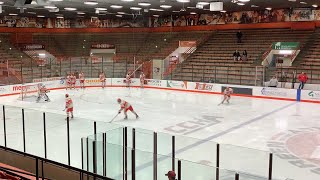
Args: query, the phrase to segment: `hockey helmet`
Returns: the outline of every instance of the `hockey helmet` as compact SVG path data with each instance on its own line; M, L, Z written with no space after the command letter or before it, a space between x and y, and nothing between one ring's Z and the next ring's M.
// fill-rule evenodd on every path
M69 94L65 94L65 97L68 98L69 96Z
M117 102L120 103L121 101L120 97L119 99L118 97Z

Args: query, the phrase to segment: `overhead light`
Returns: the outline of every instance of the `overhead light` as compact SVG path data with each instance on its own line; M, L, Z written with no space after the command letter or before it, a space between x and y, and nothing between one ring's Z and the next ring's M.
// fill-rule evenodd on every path
M237 3L237 5L238 5L242 6L246 4L242 3Z
M172 7L171 5L160 5L161 8L168 9Z
M137 4L140 6L150 6L151 4L146 2L142 2Z
M83 15L87 13L81 12L77 12L78 15Z
M270 7L268 7L264 9L271 11L269 10L272 10L272 8Z
M37 55L41 56L45 56L47 54L43 53L40 53Z
M185 8L181 8L180 11L181 12L185 12L187 10Z
M288 54L286 55L291 54L292 54L293 51L291 50L281 50L280 49L279 54Z
M65 8L64 9L64 10L71 11L76 11L78 9L75 8L67 7Z
M88 5L92 5L93 6L98 4L98 2L94 1L85 1L84 4Z
M36 14L36 12L26 12L29 14Z
M65 17L59 16L55 17L58 19L63 19Z
M17 7L19 8L15 8L19 10L24 9L24 10L28 8Z
M126 14L125 12L118 12L116 13L121 15Z
M141 10L143 8L137 7L130 7L131 10Z
M42 18L46 17L42 15L39 15L37 17Z
M159 15L152 15L155 17L159 17Z
M251 7L255 8L256 7L260 7L256 5L251 5Z
M95 8L96 10L101 11L106 11L108 9L106 8Z
M251 0L237 0L240 2L249 2Z
M219 12L223 13L227 13L226 12L225 10L223 10Z
M110 7L112 8L119 9L123 7L124 6L118 5L111 5Z
M196 4L203 5L209 5L211 3L207 2L199 2Z
M123 15L119 14L117 14L116 17L123 17Z
M50 0L48 1L55 2L62 2L64 0Z
M301 0L300 4L308 4L306 2L302 1Z
M177 2L183 3L187 3L191 1L189 0L177 0Z
M15 14L11 13L8 15L13 16L17 16L19 14Z
M49 9L56 9L58 7L54 6L44 6L44 8Z
M151 8L150 11L157 11L160 12L165 10L162 9L157 9Z
M291 2L296 2L296 0L287 0Z
M181 12L179 11L173 11L171 12L177 13Z
M319 5L313 4L312 7L317 8L318 6Z
M126 2L131 2L135 0L133 0L120 0Z
M196 9L196 7L186 7L189 9Z
M0 5L4 4L4 2L0 1Z
M190 12L190 14L194 15L198 13L195 12Z

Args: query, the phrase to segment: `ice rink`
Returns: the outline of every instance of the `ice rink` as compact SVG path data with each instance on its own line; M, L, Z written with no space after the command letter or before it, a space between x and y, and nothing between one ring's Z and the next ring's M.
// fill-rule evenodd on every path
M17 100L17 96L0 97L0 103L5 106L6 117L7 145L15 149L23 150L23 146L21 108L25 108L26 152L43 155L43 116L42 112L46 112L48 151L48 158L66 163L66 148L59 148L61 144L65 144L66 126L64 107L64 95L68 92L74 101L75 117L70 123L72 152L71 165L81 167L81 160L80 139L72 139L93 134L92 120L98 121L98 132L104 131L104 122L108 122L116 115L119 108L116 99L121 98L131 103L141 118L137 119L129 112L129 119L124 121L123 114L119 115L113 123L119 125L156 131L160 133L166 133L178 136L182 139L189 136L181 143L177 137L177 157L211 166L215 166L215 143L221 143L221 168L237 170L267 177L269 152L274 152L274 177L278 179L311 180L320 180L320 121L319 104L243 97L232 97L230 104L217 105L223 100L221 95L152 89L126 88L88 88L84 90L57 90L49 92L50 102L35 103L35 98L29 98L24 101ZM0 137L0 144L3 145L3 115L1 110ZM137 137L137 145L143 149L146 139Z

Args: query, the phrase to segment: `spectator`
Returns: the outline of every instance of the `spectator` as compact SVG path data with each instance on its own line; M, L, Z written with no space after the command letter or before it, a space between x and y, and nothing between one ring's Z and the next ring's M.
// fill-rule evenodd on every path
M242 54L242 61L247 61L247 51L245 49Z
M239 61L240 59L240 54L237 50L233 53L233 57L234 61Z
M174 171L170 171L166 174L165 174L168 178L168 180L175 180L176 179L176 175Z
M243 35L241 31L240 30L236 33L237 41L238 43L242 43L242 37Z
M277 87L278 83L278 80L276 76L272 76L274 77L271 79L270 79L268 87Z
M309 77L305 74L307 73L302 72L298 77L298 79L300 82L299 89L303 89L306 82L307 82L308 78Z

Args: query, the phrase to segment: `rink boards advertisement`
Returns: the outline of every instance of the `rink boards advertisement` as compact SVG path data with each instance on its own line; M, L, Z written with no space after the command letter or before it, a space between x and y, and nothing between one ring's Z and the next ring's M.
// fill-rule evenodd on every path
M293 100L311 102L315 102L320 103L320 91L306 90L302 90L300 95L300 90L294 89L276 88L264 87L246 86L236 85L216 84L212 83L192 82L182 81L164 80L150 79L146 79L145 82L144 87L149 88L169 89L189 92L198 92L216 94L222 94L222 93L226 87L231 87L234 91L234 96L250 96L260 98L266 98L284 100ZM46 77L45 81L35 83L21 84L14 85L0 86L0 96L16 95L21 93L24 88L28 88L28 86L32 86L36 85L40 83L44 85L51 90L59 89L63 89L67 86L64 78L58 77L58 79L53 81L46 81L51 79ZM125 87L127 84L124 78L106 78L106 87ZM101 87L101 81L97 78L89 78L85 80L85 87ZM140 87L140 79L133 78L130 82L130 87ZM77 79L76 87L80 85Z

